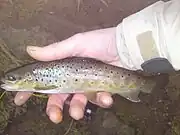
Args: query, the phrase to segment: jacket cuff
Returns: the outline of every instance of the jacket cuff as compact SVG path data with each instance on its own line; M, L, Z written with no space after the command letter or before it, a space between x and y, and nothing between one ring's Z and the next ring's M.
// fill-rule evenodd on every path
M180 48L178 44L180 44L180 30L180 26L174 24L180 24L180 10L179 8L180 4L180 0L171 0L173 1L165 2L161 1L157 2L142 10L124 19L116 28L116 37L117 47L121 61L122 65L121 66L128 69L133 70L142 70L141 64L150 59L160 57L168 59L172 64L175 69L180 68L180 53L176 54L174 53L176 49L174 48L178 47ZM173 26L176 28L169 27Z

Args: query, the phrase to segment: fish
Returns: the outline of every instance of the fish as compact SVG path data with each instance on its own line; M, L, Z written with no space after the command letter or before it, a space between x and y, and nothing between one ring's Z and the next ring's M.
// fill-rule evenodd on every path
M1 79L2 83L0 87L7 91L20 91L33 92L47 94L70 93L70 94L75 93L82 93L86 95L89 101L95 100L95 96L97 92L103 91L108 92L112 94L117 94L124 98L133 102L140 102L139 95L140 92L150 93L156 85L156 81L155 76L143 76L139 74L135 71L130 70L120 67L105 63L105 62L98 60L94 58L80 57L69 57L61 59L52 61L36 61L7 71Z

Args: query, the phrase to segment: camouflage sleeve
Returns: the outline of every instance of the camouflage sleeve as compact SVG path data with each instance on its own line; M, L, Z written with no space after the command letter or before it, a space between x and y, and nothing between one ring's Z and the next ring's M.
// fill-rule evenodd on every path
M172 0L167 2L159 1L134 14L127 17L117 26L116 31L116 39L119 55L121 59L121 66L127 68L131 70L137 70L141 69L141 64L148 60L153 58L160 57L168 59L170 63L171 63L175 70L180 70L180 0Z

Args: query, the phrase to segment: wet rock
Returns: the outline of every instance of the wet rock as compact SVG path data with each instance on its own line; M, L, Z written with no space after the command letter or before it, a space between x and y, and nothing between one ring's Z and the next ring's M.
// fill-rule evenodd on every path
M20 60L24 62L23 64L24 64L26 60L32 60L29 56L26 51L26 47L31 45L32 46L42 46L47 45L56 41L56 39L50 34L44 31L37 26L38 27L34 27L27 29L17 29L10 27L8 27L2 31L0 33L2 35L1 37L4 41L8 50L6 50L7 53L7 51L11 52L11 56L12 54L15 58L16 56L16 60Z
M135 129L127 125L118 119L115 114L109 111L104 112L99 111L96 118L96 122L95 120L92 124L92 134L105 135L120 135L118 134L123 135L135 135Z
M170 80L168 85L166 89L168 95L171 100L174 101L178 100L180 96L180 82L179 84L180 77L180 73L178 72L175 73L177 74L170 75L169 80Z
M113 128L120 124L118 121L117 117L112 113L110 112L105 112L103 117L102 126L104 128Z
M2 72L10 69L19 65L19 62L15 56L13 55L12 54L9 50L6 43L0 38L0 71Z
M178 116L173 118L175 119L172 121L172 125L171 129L172 135L180 135L180 117Z
M5 106L3 101L0 101L0 134L4 132L4 130L6 127L8 123L8 120L10 116L10 114Z

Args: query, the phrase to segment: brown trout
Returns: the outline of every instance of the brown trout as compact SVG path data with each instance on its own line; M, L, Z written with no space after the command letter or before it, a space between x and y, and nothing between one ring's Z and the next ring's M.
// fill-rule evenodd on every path
M110 65L98 60L90 58L72 57L70 58L64 58L64 59L47 62L36 62L19 67L11 70L5 73L5 76L0 80L4 83L0 86L7 91L26 91L33 92L50 94L61 93L83 93L88 95L93 94L100 91L104 91L109 92L113 94L118 94L123 97L133 102L139 102L140 100L138 97L140 91L147 93L150 93L156 84L154 77L156 76L142 76L138 74L134 71L132 71L122 68L116 66Z

